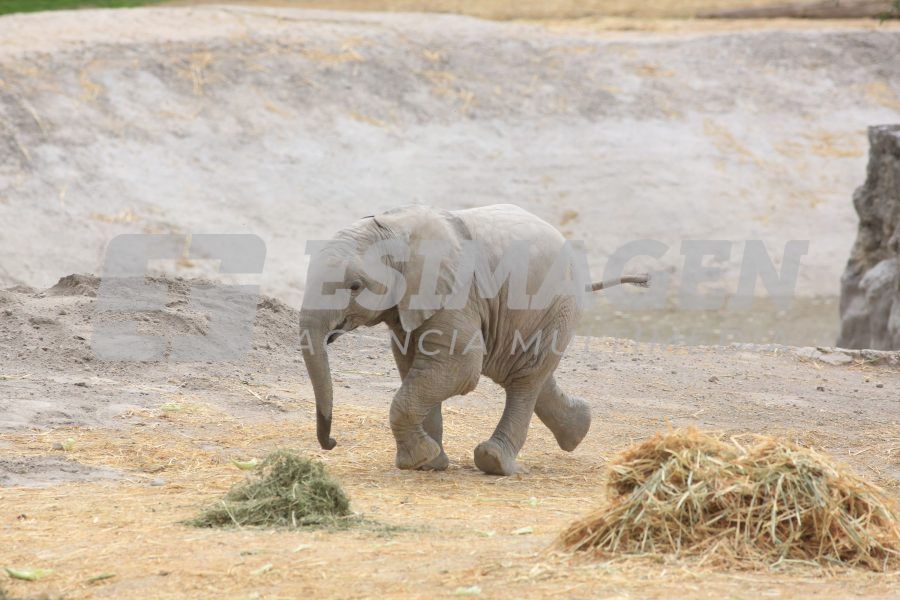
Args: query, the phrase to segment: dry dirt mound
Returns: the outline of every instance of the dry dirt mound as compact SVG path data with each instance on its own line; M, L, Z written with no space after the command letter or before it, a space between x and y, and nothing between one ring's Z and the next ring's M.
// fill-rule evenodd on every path
M192 302L192 294L215 288L222 289L223 284L202 278L190 279L153 276L145 278L148 286L158 285L165 289L167 301L163 308L115 313L96 301L101 279L91 275L74 274L62 278L53 286L44 291L11 288L0 292L0 306L5 317L0 324L0 332L7 334L10 342L15 334L20 351L16 357L27 363L39 357L64 364L92 361L91 336L96 325L113 320L121 322L135 320L140 322L139 333L161 337L170 343L173 337L186 334L207 335L210 329L208 307L198 306ZM277 299L260 295L256 300L256 317L253 325L254 345L272 351L298 347L298 312ZM228 303L224 302L214 308L228 310Z
M94 275L73 274L61 278L57 283L45 292L46 295L57 296L77 296L96 297L100 284L100 279Z
M169 352L152 362L160 366L156 376L148 372L148 361L105 360L97 354L94 337L98 325L112 321L137 323L139 334L159 337L169 349L176 337L188 335L204 336L210 329L209 315L191 301L192 292L216 287L215 283L204 279L186 280L179 278L149 277L146 282L162 286L166 290L168 301L164 308L124 313L105 312L96 297L101 282L96 276L73 274L60 279L57 284L43 291L24 288L0 290L0 375L22 391L0 402L0 429L13 429L30 424L49 426L107 424L118 415L147 406L146 393L159 381L196 372L196 362L168 363ZM277 299L261 296L257 303L248 352L262 362L273 364L291 363L299 354L298 313ZM61 398L43 398L31 383L41 373L50 374L53 381L65 389ZM210 376L233 374L242 364L241 360L211 364L206 368ZM116 382L124 378L134 381L125 394L115 392ZM252 373L247 373L244 379L252 379ZM217 308L227 312L228 305Z

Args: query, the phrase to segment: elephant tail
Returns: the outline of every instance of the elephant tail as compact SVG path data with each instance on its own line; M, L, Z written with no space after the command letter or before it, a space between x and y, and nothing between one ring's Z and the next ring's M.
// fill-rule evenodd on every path
M612 279L590 284L586 286L586 291L598 291L622 284L630 284L642 287L649 287L650 281L650 274L640 274L642 275L625 276L618 279Z

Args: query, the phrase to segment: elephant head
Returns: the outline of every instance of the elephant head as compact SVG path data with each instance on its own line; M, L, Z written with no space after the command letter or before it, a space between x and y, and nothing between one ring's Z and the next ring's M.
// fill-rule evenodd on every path
M437 278L425 283L439 296L451 293L461 241L468 237L465 225L451 213L420 206L408 206L363 219L340 232L313 253L307 275L306 290L300 316L301 338L303 342L303 357L316 397L317 437L322 448L331 450L337 443L330 436L332 418L333 388L326 346L342 334L362 326L373 326L394 316L407 332L415 330L441 308L421 308L410 300L428 276L422 273L436 271ZM441 244L443 252L437 262L427 262L426 244Z

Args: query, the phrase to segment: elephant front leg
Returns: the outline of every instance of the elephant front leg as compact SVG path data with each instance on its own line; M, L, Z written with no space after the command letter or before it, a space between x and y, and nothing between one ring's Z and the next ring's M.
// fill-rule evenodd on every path
M417 468L421 470L427 470L442 471L447 469L449 465L449 460L443 448L442 441L443 428L442 421L441 404L439 403L431 408L424 420L423 427L426 433L437 442L441 449L440 455L433 460ZM402 351L396 344L391 343L391 347L400 376L404 382L412 366L414 357L410 348L407 352Z
M421 468L438 458L442 452L440 445L430 436L425 431L421 422L417 425L407 412L402 409L395 409L393 403L390 415L391 427L394 434L397 448L395 463L397 467L404 470Z
M445 468L449 462L441 449L442 428L441 403L452 396L466 394L476 387L481 373L482 361L482 351L453 351L452 347L447 345L450 335L445 333L422 339L414 338L416 351L400 388L396 394L390 408L390 423L397 445L396 466L402 469L415 469L427 466L439 469ZM431 325L435 330L447 332L459 329L459 339L472 339L466 336L466 324L456 321L446 325L432 320Z
M477 467L487 474L508 475L524 472L524 468L515 460L525 442L528 429L538 395L533 386L508 387L506 391L506 404L500 420L492 436L477 446L474 452L474 459Z
M416 469L428 466L434 469L444 469L449 462L441 447L442 430L441 403L453 395L466 393L473 388L478 378L480 362L471 361L472 365L456 363L425 364L420 368L416 360L395 396L390 409L390 424L397 444L396 467L403 469Z
M569 396L561 390L552 375L547 380L540 393L535 408L535 412L544 424L551 430L561 449L570 452L576 448L587 434L591 423L591 410L589 405L583 400Z

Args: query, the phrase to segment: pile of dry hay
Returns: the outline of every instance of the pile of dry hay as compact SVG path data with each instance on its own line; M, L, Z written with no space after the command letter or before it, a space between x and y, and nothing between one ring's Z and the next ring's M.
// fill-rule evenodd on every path
M880 490L810 449L764 436L754 436L744 446L732 438L730 443L692 429L670 431L626 449L611 466L608 483L610 499L606 506L574 524L559 537L558 545L567 550L606 555L614 553L645 554L669 553L697 556L723 566L773 566L786 561L813 561L820 564L862 566L881 571L900 567L900 527L891 501Z
M328 475L322 463L302 457L285 450L278 450L267 456L258 466L254 478L232 487L222 500L207 509L195 519L189 520L188 524L200 527L243 526L260 526L291 527L337 525L352 518L348 497L337 482Z

